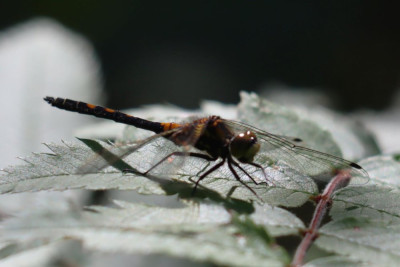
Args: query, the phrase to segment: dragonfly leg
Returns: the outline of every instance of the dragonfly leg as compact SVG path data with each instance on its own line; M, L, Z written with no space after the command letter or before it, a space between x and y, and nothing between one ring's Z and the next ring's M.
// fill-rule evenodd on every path
M241 165L232 159L231 161L233 165L234 165L240 169L244 174L252 180L254 184L258 185L259 183L255 181L253 177L244 169L240 166Z
M251 188L245 183L242 181L237 173L234 169L232 165L232 162L233 160L230 156L228 159L228 166L230 170L235 177L237 181L238 181L254 194L258 199L262 200L255 191Z
M264 169L261 165L257 164L258 163L250 162L252 163L248 163L248 164L261 169L264 177L267 182L269 182L273 185L275 184L269 179L268 178L266 173Z
M142 174L146 175L151 171L157 167L165 161L172 156L188 156L200 158L210 161L215 161L216 159L217 158L213 158L205 154L198 153L192 152L186 152L176 151L169 154L162 159L145 172Z
M192 195L194 195L195 191L196 191L200 181L213 172L219 168L225 163L225 159L224 158L221 162L215 165L207 171L201 175L197 181L196 182L194 187L192 191Z

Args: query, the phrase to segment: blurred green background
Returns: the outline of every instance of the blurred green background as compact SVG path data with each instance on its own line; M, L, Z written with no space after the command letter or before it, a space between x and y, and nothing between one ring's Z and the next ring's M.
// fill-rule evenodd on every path
M257 91L272 83L280 83L297 88L304 87L319 88L333 99L337 107L343 110L352 110L358 108L368 108L381 109L388 105L399 83L400 59L400 25L396 2L380 1L185 1L30 1L5 1L1 2L0 30L38 16L52 18L89 39L93 44L101 61L105 88L108 96L108 105L119 108L131 107L151 103L169 102L184 107L197 107L201 99L211 99L227 102L238 103L240 90Z

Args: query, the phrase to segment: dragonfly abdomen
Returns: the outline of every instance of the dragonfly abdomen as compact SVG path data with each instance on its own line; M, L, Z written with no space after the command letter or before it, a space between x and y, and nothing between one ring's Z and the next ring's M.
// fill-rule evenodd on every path
M162 123L149 121L120 112L120 111L95 105L73 100L61 98L45 97L44 100L53 106L61 109L88 115L92 115L96 117L108 119L118 122L134 126L143 129L152 131L156 133L160 133L166 130Z

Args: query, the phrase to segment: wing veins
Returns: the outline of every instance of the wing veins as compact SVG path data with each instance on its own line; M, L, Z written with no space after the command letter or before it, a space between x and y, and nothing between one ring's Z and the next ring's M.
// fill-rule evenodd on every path
M176 128L174 129L157 134L152 135L144 139L137 141L133 142L133 145L128 143L119 145L119 146L114 145L110 149L104 148L108 153L112 153L116 158L111 161L122 159L128 155L134 152L150 142L155 139L161 137L171 134L179 130L181 128ZM80 174L84 174L89 173L93 171L99 171L111 165L107 159L104 159L104 153L99 153L101 154L96 154L84 164L77 169L76 173ZM117 149L120 151L113 151L113 149ZM98 160L102 160L101 162Z
M276 148L275 154L277 153L283 157L293 161L296 161L299 166L307 172L305 169L306 165L311 165L318 169L323 173L327 169L335 170L336 169L347 168L366 177L369 177L367 172L363 168L359 169L352 166L353 162L344 159L333 155L315 150L305 147L296 145L289 141L284 136L272 134L245 123L234 121L226 121L228 125L244 127L254 132L267 143ZM278 157L271 157L278 159ZM303 160L299 157L305 158ZM274 153L272 152L267 154Z

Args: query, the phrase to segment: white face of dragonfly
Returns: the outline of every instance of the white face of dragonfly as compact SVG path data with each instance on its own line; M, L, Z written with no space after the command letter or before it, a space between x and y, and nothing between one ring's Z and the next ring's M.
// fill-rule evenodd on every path
M258 142L257 137L254 133L250 131L246 131L238 134L231 139L230 146L230 150L233 156L241 162L245 163L249 163L253 161L254 157L258 152L260 148L260 144Z

